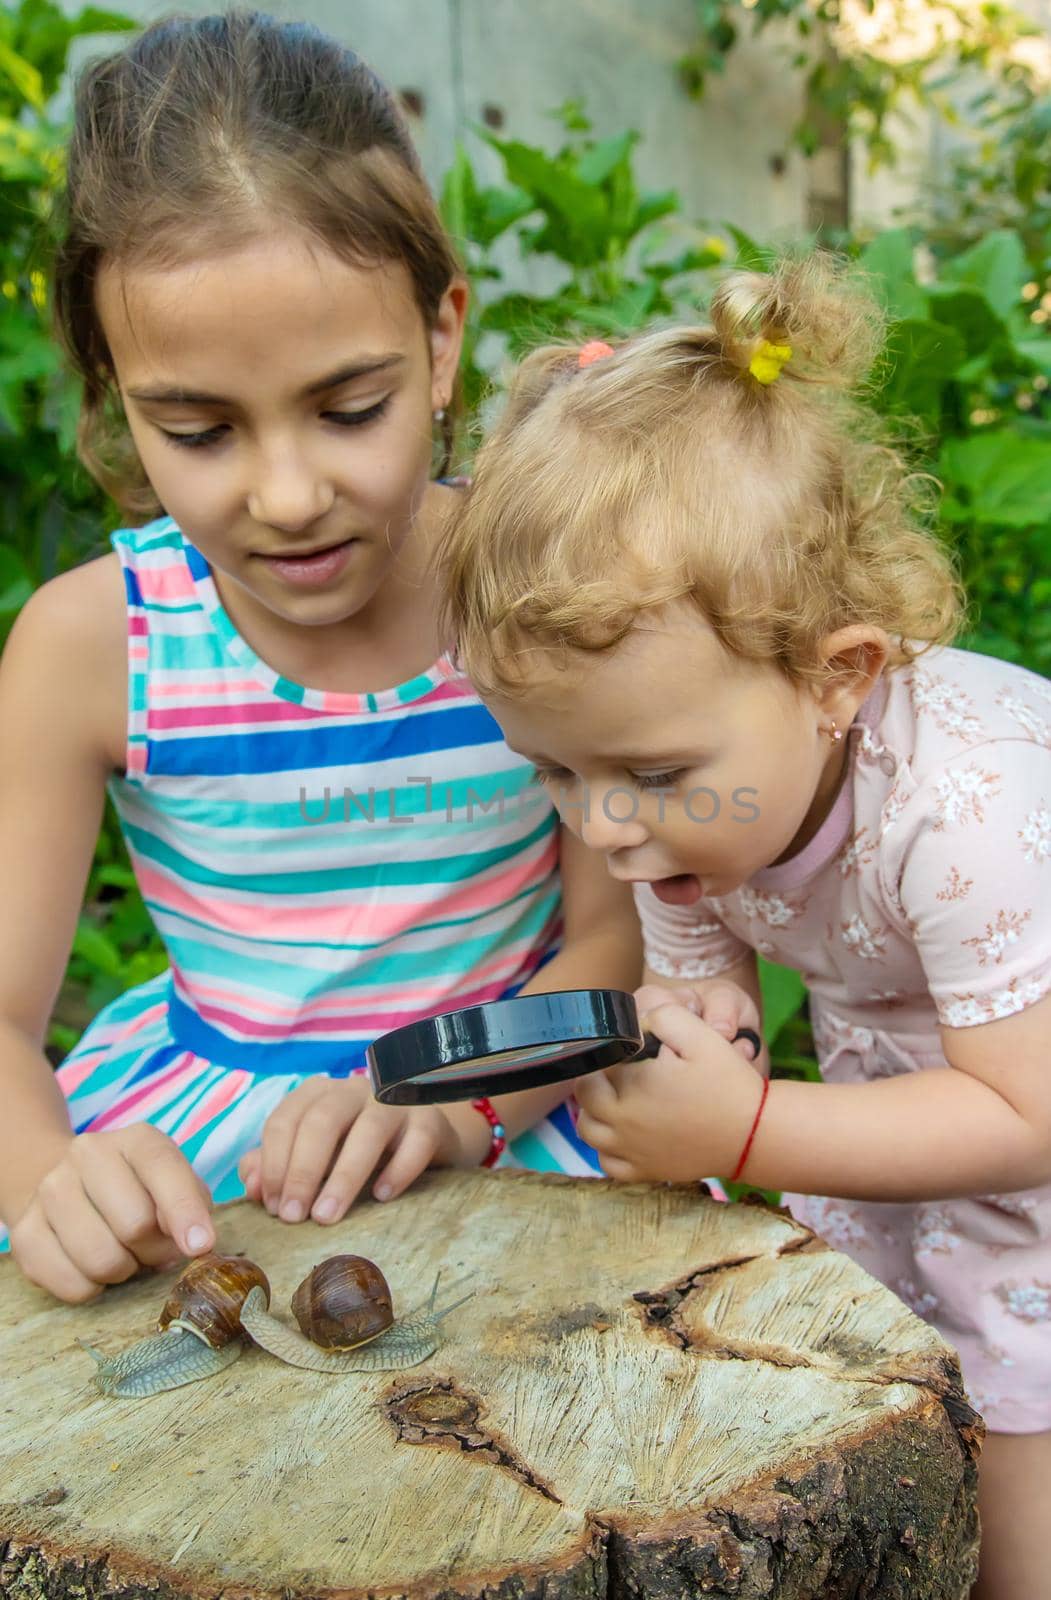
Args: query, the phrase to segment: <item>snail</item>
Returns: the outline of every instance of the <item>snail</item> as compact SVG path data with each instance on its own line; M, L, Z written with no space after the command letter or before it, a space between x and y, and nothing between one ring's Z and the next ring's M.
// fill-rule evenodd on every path
M389 1287L380 1269L364 1257L339 1254L316 1265L296 1290L291 1303L301 1334L268 1313L262 1288L251 1288L241 1309L241 1322L255 1342L285 1363L327 1373L400 1369L417 1365L433 1353L441 1341L441 1321L471 1296L467 1295L439 1311L435 1310L438 1282L437 1276L426 1309L409 1318L396 1322Z
M210 1254L194 1259L178 1277L158 1319L159 1333L135 1344L111 1359L81 1340L82 1346L98 1364L94 1382L105 1395L139 1398L168 1390L218 1373L239 1357L246 1345L240 1311L249 1292L257 1297L256 1305L269 1306L270 1285L263 1271L247 1258Z

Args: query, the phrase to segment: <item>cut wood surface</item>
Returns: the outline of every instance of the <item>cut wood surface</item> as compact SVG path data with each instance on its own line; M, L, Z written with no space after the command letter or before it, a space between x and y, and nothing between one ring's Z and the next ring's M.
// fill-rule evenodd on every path
M218 1376L144 1400L99 1396L80 1338L111 1354L151 1331L174 1274L144 1276L83 1307L63 1307L27 1284L7 1257L0 1261L0 1593L22 1600L175 1597L504 1597L508 1600L707 1596L751 1600L964 1598L976 1571L976 1461L983 1426L964 1396L956 1353L889 1291L779 1208L714 1202L700 1188L633 1185L519 1172L431 1172L395 1203L362 1202L338 1227L286 1226L247 1202L217 1210L218 1249L251 1256L269 1275L279 1316L312 1264L339 1251L367 1255L385 1271L400 1315L425 1302L437 1269L449 1285L470 1276L476 1294L449 1318L442 1347L412 1371L329 1376L283 1366L254 1348Z

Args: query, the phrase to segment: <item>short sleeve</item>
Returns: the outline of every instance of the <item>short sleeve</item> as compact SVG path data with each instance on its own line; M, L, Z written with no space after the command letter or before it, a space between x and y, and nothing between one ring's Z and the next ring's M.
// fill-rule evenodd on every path
M908 801L892 832L898 832L896 882L887 885L914 939L940 1022L949 1027L964 1027L1008 1017L1041 999L1051 988L1051 748L1027 739L1001 739L970 748L930 776Z
M649 884L636 884L635 900L643 931L646 966L654 972L669 978L693 979L714 977L734 966L752 952L752 947L741 940L724 925L712 911L710 902L702 900L690 906L668 906L657 898Z

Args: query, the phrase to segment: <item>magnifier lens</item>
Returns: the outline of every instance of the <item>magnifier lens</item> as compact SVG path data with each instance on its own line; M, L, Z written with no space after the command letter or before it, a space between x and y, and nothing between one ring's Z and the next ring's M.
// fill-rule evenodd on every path
M464 1008L402 1027L376 1040L366 1051L375 1097L388 1104L412 1104L460 1100L564 1081L638 1055L643 1045L633 996L617 990L585 990L521 997Z
M490 1055L471 1058L453 1065L424 1069L409 1080L414 1083L435 1082L456 1082L475 1078L481 1073L496 1076L513 1072L538 1062L575 1059L580 1055L580 1043L570 1043L494 1052ZM580 1075L575 1068L573 1076Z

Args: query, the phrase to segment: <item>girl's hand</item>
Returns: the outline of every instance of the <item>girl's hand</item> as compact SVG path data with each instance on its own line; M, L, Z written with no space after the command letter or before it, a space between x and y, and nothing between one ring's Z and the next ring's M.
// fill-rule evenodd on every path
M460 1138L450 1119L437 1107L398 1107L381 1105L373 1098L367 1077L363 1075L340 1081L321 1076L310 1079L286 1096L264 1125L261 1147L246 1153L238 1167L247 1195L287 1222L303 1221L308 1214L319 1223L340 1221L385 1157L390 1156L371 1189L376 1199L385 1200L403 1192L429 1165L454 1165L463 1155Z
M61 1300L78 1304L96 1297L106 1285L125 1281L143 1267L166 1268L179 1264L184 1255L201 1254L214 1246L210 1193L173 1141L150 1124L138 1123L122 1129L71 1136L66 1153L44 1176L10 1230L11 1251L26 1277Z
M741 1029L751 1029L761 1038L761 1021L755 1001L740 985L727 979L717 978L692 982L669 980L668 984L645 984L634 994L640 1016L664 1004L671 1003L683 1006L731 1042ZM748 1062L754 1060L756 1053L750 1041L742 1038L733 1046Z
M663 1041L657 1058L631 1062L578 1079L573 1087L579 1107L578 1132L596 1150L606 1175L622 1181L694 1181L712 1173L729 1176L735 1168L759 1105L760 1075L719 1032L680 1003L667 1003L644 1015L645 1027Z

